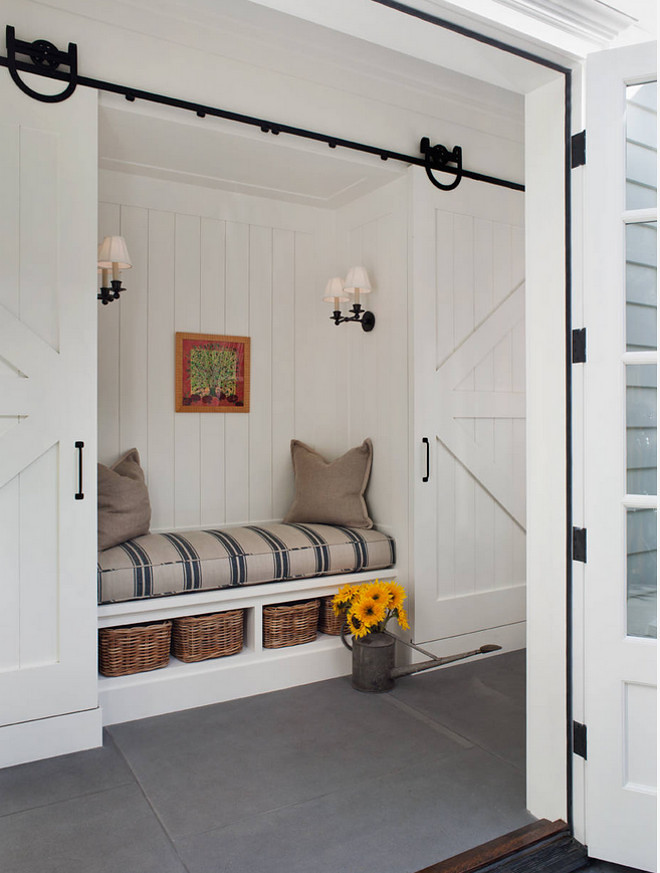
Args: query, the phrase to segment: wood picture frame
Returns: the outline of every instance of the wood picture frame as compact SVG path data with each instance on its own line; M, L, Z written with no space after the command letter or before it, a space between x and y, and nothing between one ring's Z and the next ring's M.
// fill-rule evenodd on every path
M250 337L175 332L175 412L197 412L246 413L250 411Z

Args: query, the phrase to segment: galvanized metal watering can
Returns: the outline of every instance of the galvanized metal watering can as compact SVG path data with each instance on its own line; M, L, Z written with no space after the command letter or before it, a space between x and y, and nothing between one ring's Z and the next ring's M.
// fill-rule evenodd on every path
M439 667L448 663L500 650L501 646L493 644L486 644L475 650L438 658L416 645L400 639L387 631L369 634L362 638L354 638L352 645L346 639L346 624L341 629L342 642L352 653L352 685L356 690L373 693L386 692L392 689L397 678ZM395 667L395 645L397 641L427 656L430 660L399 667Z

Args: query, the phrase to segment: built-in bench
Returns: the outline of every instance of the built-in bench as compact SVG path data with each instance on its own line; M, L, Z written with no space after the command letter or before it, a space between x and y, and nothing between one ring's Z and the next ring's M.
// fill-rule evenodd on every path
M341 584L366 582L379 577L396 579L394 539L380 531L319 524L270 523L212 530L156 533L141 536L98 554L99 628L163 620L239 608L245 611L245 646L238 655L186 664L171 657L168 668L120 677L99 677L99 697L105 725L279 689L347 674L351 670L348 654L337 638L320 634L316 642L279 649L262 648L262 608L268 605L333 595Z

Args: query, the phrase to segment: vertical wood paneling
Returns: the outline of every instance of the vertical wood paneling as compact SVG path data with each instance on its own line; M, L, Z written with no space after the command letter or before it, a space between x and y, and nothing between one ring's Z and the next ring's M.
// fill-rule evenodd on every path
M175 330L185 332L200 332L200 290L201 272L200 253L201 229L199 217L177 214L175 222ZM174 444L174 521L175 527L191 527L200 525L200 415L187 413L175 413Z
M475 551L475 592L493 588L495 555L497 545L495 537L495 515L502 510L497 507L492 497L477 483L475 487L474 545ZM493 259L493 222L475 218L475 324L481 324L493 309L493 286L494 282ZM475 421L475 440L479 448L490 460L494 460L494 420L489 418L480 418ZM474 390L482 392L494 391L493 367L493 354L490 350L474 369Z
M16 477L0 489L0 566L2 566L2 583L0 587L0 671L19 666L20 572L20 531L19 527L20 511L19 477Z
M454 508L456 500L455 477L456 462L448 451L437 439L431 446L432 456L432 470L431 481L435 483L437 530L436 539L437 561L437 598L453 597L455 589L455 559L456 551L455 528L455 512Z
M20 643L19 658L21 667L57 662L59 650L59 623L60 582L58 568L59 447L55 445L19 474L20 578Z
M511 257L512 253L512 229L510 225L497 222L493 228L493 280L494 302L496 306L513 290L512 265Z
M474 327L474 227L473 220L470 216L460 215L454 215L453 247L454 251L453 302L454 347L458 346L472 331Z
M275 229L273 233L273 270L272 353L271 384L273 392L271 470L272 484L273 518L283 518L293 499L293 478L291 473L290 442L296 432L295 407L295 348L296 342L294 330L294 232Z
M49 131L21 127L20 132L20 272L20 319L54 348L59 348L58 281L59 260L57 235L50 230L58 225L59 164L58 157L58 135Z
M228 221L226 228L226 330L228 335L250 336L249 308L249 225ZM239 523L249 518L249 471L249 435L250 429L249 414L227 414L225 423L226 469L225 487L226 519L228 523Z
M454 347L453 338L454 333L453 322L453 295L454 249L453 243L454 229L454 217L451 213L435 210L435 221L436 281L435 286L436 308L436 343L437 349L436 362L438 366L450 354Z
M225 334L225 221L203 218L201 222L201 299L200 304L202 332ZM201 488L200 499L201 525L223 525L225 517L225 414L213 414L200 415Z
M99 210L99 236L123 232L136 267L123 278L128 289L119 306L99 307L99 426L102 460L109 463L134 443L140 451L149 484L152 507L152 529L206 526L282 517L291 505L293 480L289 447L292 437L304 438L332 457L346 450L346 339L349 329L335 331L320 300L331 238L332 221L321 224L311 210L309 226L324 227L324 232L297 231L219 219L189 214L104 203ZM174 335L176 331L252 336L252 412L248 414L174 414ZM146 307L128 322L129 296L146 283ZM135 399L142 379L146 379L145 423Z
M172 471L174 454L174 343L175 215L168 212L150 211L149 218L148 263L148 305L149 319L147 329L148 371L147 375L148 407L148 442L146 456L143 462L147 470L147 479L152 507L152 528L169 528L175 524L175 497Z
M253 378L251 392L251 410L249 418L249 500L248 519L270 519L272 515L272 459L271 455L272 435L272 413L273 403L278 401L273 396L273 386L271 376L272 348L272 231L269 227L251 226L249 240L249 326L251 338Z
M98 334L98 457L101 462L109 465L115 461L121 449L120 440L120 323L121 301L104 305L99 301L97 306ZM119 205L100 202L99 207L99 227L98 238L100 243L105 236L120 235L120 209ZM130 271L125 278L130 281ZM99 288L102 276L98 276Z
M493 287L494 281L493 258L493 222L483 219L474 219L474 324L480 324L493 309Z
M120 378L120 452L137 446L146 465L146 458L148 434L147 348L148 302L147 294L148 276L148 211L142 208L121 207L121 235L126 239L133 267L122 274L123 285L127 290L121 294L121 300L108 305L120 308L120 342L119 346Z
M2 198L0 202L0 303L14 315L19 316L19 218L20 214L19 201L19 174L16 169L20 166L19 150L20 142L20 130L18 125L2 123L0 127L0 177L2 188Z
M458 346L474 330L476 302L475 276L477 259L474 219L470 216L454 215L453 248L454 252L453 289L454 345ZM473 476L458 462L454 460L455 510L455 566L454 595L459 596L472 593L475 589L475 482ZM475 440L475 420L461 420L469 441ZM467 377L460 386L465 390L473 391L475 387L473 371Z
M320 300L323 289L315 268L316 249L313 234L296 231L295 237L295 310L296 348L296 436L312 445L327 456L334 456L346 449L336 443L337 432L335 416L339 366L337 359L342 340L339 330L349 331L350 325L333 326L327 319L327 310ZM357 372L352 368L359 366L350 349L349 358L352 373ZM357 347L356 353L361 356L362 350Z

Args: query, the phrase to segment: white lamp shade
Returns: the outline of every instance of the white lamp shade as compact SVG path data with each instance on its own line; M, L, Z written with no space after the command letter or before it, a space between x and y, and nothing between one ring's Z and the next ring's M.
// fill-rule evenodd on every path
M111 269L113 264L117 264L119 269L129 269L132 265L125 241L122 236L106 236L98 249L98 267L104 269Z
M349 299L344 289L344 280L340 277L334 277L329 280L326 286L323 299L324 302L334 303L335 299L344 302Z
M349 269L344 285L344 289L349 293L368 293L372 290L368 274L366 268L362 266L354 266Z

